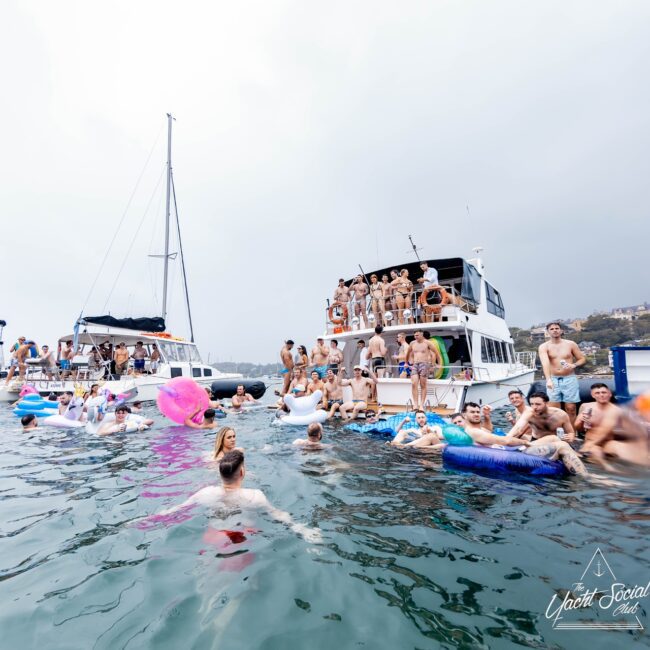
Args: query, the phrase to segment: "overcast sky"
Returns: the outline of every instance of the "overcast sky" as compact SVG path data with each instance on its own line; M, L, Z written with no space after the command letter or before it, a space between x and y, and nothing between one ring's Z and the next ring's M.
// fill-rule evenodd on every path
M0 30L2 155L0 159L0 212L2 216L0 317L8 322L4 338L9 345L20 334L51 344L70 330L83 307L85 314L148 315L161 310L162 262L146 255L162 251L164 204L165 112L174 113L174 169L197 340L205 359L273 362L285 337L310 346L324 327L324 306L339 277L412 259L407 238L411 233L426 258L471 256L473 246L483 246L488 278L503 294L509 324L520 326L648 300L650 133L650 4L646 0L601 2L533 1L320 2L36 2L4 0ZM181 336L187 332L177 268L173 270L170 328ZM123 213L124 225L90 296L86 299Z

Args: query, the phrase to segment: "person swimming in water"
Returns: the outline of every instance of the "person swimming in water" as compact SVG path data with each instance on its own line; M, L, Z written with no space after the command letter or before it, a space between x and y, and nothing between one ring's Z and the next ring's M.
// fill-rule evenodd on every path
M298 446L309 449L322 449L323 447L322 440L323 428L321 424L313 421L307 428L307 437L294 440L292 444Z
M243 509L258 509L267 511L274 519L286 525L294 532L310 542L320 542L322 538L319 530L307 527L306 525L294 522L290 514L274 507L260 489L244 488L243 484L246 474L244 453L237 448L223 455L219 463L219 471L222 485L218 486L208 486L198 491L183 503L170 509L163 511L157 516L168 515L179 510L187 508L193 505L201 505L207 507L212 507L231 504Z
M216 413L215 409L211 408L205 409L203 413L203 420L199 423L194 422L193 419L203 410L199 407L196 411L185 419L184 425L190 428L197 429L206 429L210 430L218 427L215 421Z
M228 453L237 449L243 453L243 448L236 447L236 434L235 430L228 426L224 426L216 433L213 455L213 460L220 460Z

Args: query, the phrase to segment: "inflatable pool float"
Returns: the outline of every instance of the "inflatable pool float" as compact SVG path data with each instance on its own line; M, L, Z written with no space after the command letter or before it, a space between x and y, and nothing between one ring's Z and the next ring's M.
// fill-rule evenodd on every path
M327 418L327 413L325 410L316 408L322 400L322 391L316 390L313 394L301 397L296 397L288 394L284 396L284 402L290 410L290 414L279 418L279 423L287 425L308 425L314 422L323 423Z
M87 433L96 433L102 424L115 422L115 412L106 413L106 409L108 405L110 392L105 390L104 394L88 399L85 404L87 411L87 419L85 423L85 428ZM129 433L138 431L140 426L144 423L146 418L137 414L128 414L126 421L126 432Z
M210 407L209 398L206 390L192 379L183 377L175 377L159 388L157 399L157 405L163 415L179 424L183 424L188 417L193 417L193 421L199 424L202 420L204 411ZM195 415L198 408L199 412Z
M449 359L446 346L443 338L439 336L432 336L429 340L436 346L442 360L442 366L437 368L434 375L435 379L447 378L450 372L449 363Z
M61 428L80 428L85 426L85 422L68 418L63 415L51 415L40 420L39 419L39 424Z
M211 389L214 399L228 399L235 395L237 386L243 385L246 393L248 393L255 399L259 399L265 394L266 386L263 381L253 380L220 379L212 382Z
M40 417L44 417L54 415L58 415L58 402L43 399L38 393L26 393L19 401L13 410L15 417L21 417L32 414Z
M398 414L393 415L383 420L379 420L375 423L371 424L364 424L352 423L345 426L345 429L359 433L371 435L378 435L383 437L392 438L396 435L397 429L407 415L413 424L415 421L415 412ZM451 426L440 416L434 413L427 413L427 424L432 426L437 425L442 427ZM413 428L412 426L407 428Z
M560 461L552 461L520 452L477 446L456 446L448 445L443 451L442 457L445 464L464 469L472 469L497 472L514 472L537 476L563 476L566 472L565 466Z

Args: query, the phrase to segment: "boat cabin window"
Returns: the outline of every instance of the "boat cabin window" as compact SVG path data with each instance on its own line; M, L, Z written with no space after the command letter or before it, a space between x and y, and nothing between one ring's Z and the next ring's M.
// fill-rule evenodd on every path
M171 374L171 378L180 377L183 375L182 368L180 367L176 367L172 366L170 369Z
M501 318L505 318L505 311L501 297L498 291L492 287L489 283L485 282L488 312Z
M514 363L514 346L503 341L499 341L491 338L482 336L481 339L481 360L485 363Z
M204 376L213 376L213 373L211 368L204 368L204 373L203 371Z
M195 377L201 377L201 369L199 368L193 367L192 370L192 376Z

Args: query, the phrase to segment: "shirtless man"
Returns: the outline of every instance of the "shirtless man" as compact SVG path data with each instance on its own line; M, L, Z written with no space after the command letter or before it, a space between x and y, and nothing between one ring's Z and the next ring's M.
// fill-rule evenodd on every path
M32 430L38 428L38 421L37 417L33 414L29 414L21 417L21 423L24 432Z
M51 351L47 345L42 345L41 351L40 362L43 368L43 372L50 381L54 379L54 375L57 371L56 366L56 362L53 351Z
M71 374L71 363L74 356L75 352L73 348L73 341L67 341L64 348L61 350L60 357L60 364L62 379L65 381L67 377Z
M505 414L505 418L512 427L525 411L527 407L523 393L518 389L513 389L508 394L509 403L514 407L515 411L509 411ZM521 439L531 440L532 436L532 431L530 425L526 424L521 434Z
M35 343L32 341L25 341L19 345L12 354L12 360L10 369L5 384L8 384L15 372L15 368L18 367L19 373L19 379L24 380L27 366L26 361L27 357L31 355L31 350L35 348Z
M343 396L341 384L331 368L326 372L326 378L323 389L323 408L328 411L328 419L332 418L337 410L339 410L343 403Z
M341 278L338 282L338 285L335 290L333 296L333 302L337 302L342 303L347 306L350 299L350 292L349 288L345 284L345 280Z
M288 392L291 380L291 376L294 365L293 357L291 353L294 343L293 341L289 339L285 343L280 352L281 361L284 367L280 372L284 375L283 382L283 386L280 395L283 396Z
M70 420L78 420L82 417L84 404L83 399L74 397L74 393L70 391L66 391L60 395L58 399L59 404L58 408L59 414Z
M298 367L294 367L293 370L288 392L293 393L293 389L298 385L302 385L306 387L309 383L308 378L304 369Z
M407 361L409 350L409 346L406 340L406 335L401 332L397 334L397 343L398 347L397 354L393 356L393 359L397 361L398 367L398 376L401 378L410 378L411 374L411 368Z
M353 378L340 380L342 386L350 386L352 390L352 400L344 403L340 407L341 416L343 420L351 420L357 418L359 412L367 408L367 402L369 391L376 382L376 377L371 369L370 378L362 377L362 366L356 365L353 370ZM352 413L348 417L348 410L352 409Z
M417 411L423 409L427 396L427 380L433 364L440 361L434 355L431 347L428 342L424 339L422 330L417 330L414 335L415 339L411 342L407 356L407 362L411 364L412 400ZM420 394L417 392L420 388Z
M454 425L459 427L464 428L466 424L466 422L462 414L463 413L456 412L458 413L454 413L449 416L450 422Z
M231 399L232 409L239 411L243 409L244 404L249 403L255 403L256 401L250 393L246 393L244 385L240 384L236 386L236 392Z
M631 463L647 466L650 464L648 441L648 432L640 421L635 420L621 408L611 403L612 393L604 383L596 383L591 386L591 394L595 401L583 404L575 422L577 429L585 431L585 443L579 452L586 455L607 470L615 471L604 459L608 456Z
M324 393L324 383L319 374L315 369L310 374L311 380L308 385L307 390L307 394L310 395L314 393L317 389Z
M444 447L444 441L441 428L437 425L432 426L428 424L426 413L422 410L417 410L415 414L415 420L416 428L403 429L403 426L411 421L409 416L406 416L398 426L396 431L396 435L390 443L394 446L437 449Z
M301 446L310 449L322 449L323 445L321 444L323 431L323 427L320 423L314 422L307 427L307 438L299 438L293 441L292 445Z
M562 338L563 331L561 325L554 321L546 326L551 340L539 345L538 352L546 381L551 407L561 407L562 402L573 424L576 417L577 405L580 401L578 381L574 371L578 367L583 366L586 362L586 358L576 343Z
M119 376L123 375L127 373L129 358L129 353L124 342L121 342L114 352L115 372Z
M314 367L314 371L318 372L320 378L324 379L328 366L328 362L330 351L324 343L323 338L319 337L314 348L311 351L310 358L310 362Z
M150 370L152 374L156 374L161 357L160 352L156 343L152 343L152 349L150 359Z
M335 375L338 374L339 368L343 362L344 357L342 351L338 347L338 341L333 338L330 342L330 348L328 356L328 367L333 371Z
M368 349L371 360L371 367L378 377L383 377L386 366L386 359L388 352L385 341L382 336L383 328L380 324L375 327L375 335L369 340Z
M201 408L198 408L194 413L185 419L184 424L186 426L193 429L212 430L216 429L218 425L215 421L216 413L214 409L210 408L206 409L203 413L203 418L202 422L198 424L192 420L201 412Z
M587 475L586 469L576 453L567 442L561 441L555 436L546 436L532 442L525 441L517 437L515 429L520 425L521 419L507 436L499 436L489 432L481 427L481 409L478 404L467 402L464 407L463 414L466 421L465 430L473 440L475 444L488 447L493 445L511 447L523 445L525 449L511 453L523 453L548 458L552 460L560 459L571 473L583 476Z
M145 359L149 356L147 351L144 347L142 341L138 341L131 356L134 360L134 374L139 376L144 374L145 363Z
M368 328L367 313L367 298L369 291L368 285L366 284L362 275L358 275L351 285L352 295L351 303L352 309L352 315L360 318L363 322L364 328Z
M442 367L444 363L439 350L437 343L431 340L431 333L427 331L422 333L425 340L429 346L434 359L432 371L435 371L435 367Z
M533 392L529 398L530 408L525 409L512 428L509 434L520 438L524 433L526 425L530 426L533 441L539 440L549 436L558 439L557 428L564 428L564 439L569 443L573 442L576 437L573 425L567 413L559 408L550 406L547 394L543 392Z
M242 485L246 474L243 451L235 450L226 453L219 462L219 470L222 486L209 486L201 489L182 504L161 512L160 515L168 515L179 510L198 504L207 507L214 507L222 504L236 506L240 509L261 509L266 511L277 521L281 522L289 527L308 541L315 542L321 542L320 531L294 522L289 514L275 508L271 505L262 491L258 489L243 488Z

